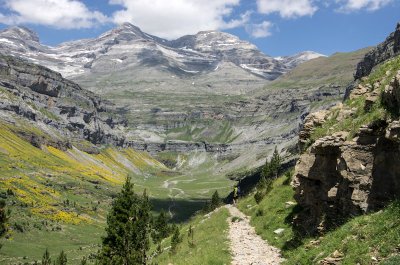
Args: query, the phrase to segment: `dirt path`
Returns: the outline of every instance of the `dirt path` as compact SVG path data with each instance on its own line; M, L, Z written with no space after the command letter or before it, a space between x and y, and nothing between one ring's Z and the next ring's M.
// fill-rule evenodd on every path
M248 217L241 212L235 206L228 205L227 208L232 216L228 219L229 225L229 230L230 248L233 256L231 265L273 265L280 264L283 260L278 249L271 246L259 236L255 233L255 229L250 225ZM238 217L238 221L232 222L232 217Z

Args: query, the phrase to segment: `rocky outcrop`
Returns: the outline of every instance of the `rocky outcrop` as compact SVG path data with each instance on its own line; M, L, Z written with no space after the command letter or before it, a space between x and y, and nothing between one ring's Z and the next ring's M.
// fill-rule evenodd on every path
M0 111L15 114L43 126L54 130L54 134L46 137L24 133L23 130L17 131L20 135L28 140L35 146L46 145L52 145L64 149L72 145L68 142L74 138L87 140L94 144L105 143L120 144L124 139L116 128L120 126L126 126L126 122L121 116L117 115L112 104L99 98L92 93L83 89L76 84L63 78L60 74L38 65L31 64L16 58L5 56L0 56L0 87L1 91Z
M400 71L391 81L389 85L386 86L384 91L382 95L382 103L386 105L389 109L391 111L395 114L400 114Z
M391 33L387 39L383 43L379 44L376 48L366 54L363 60L358 64L356 73L355 74L355 79L359 79L370 74L373 68L377 65L395 56L400 54L400 23L398 23L395 32Z
M380 209L393 199L400 198L400 121L392 118L379 118L366 125L360 127L353 138L347 131L337 132L317 140L301 156L295 167L295 175L293 183L296 193L295 198L303 210L295 219L295 224L300 231L306 233L317 233L341 224L349 217ZM325 119L336 117L339 121L354 116L356 111L350 107L342 104L326 113L310 115L301 133L301 142L305 142L312 131ZM369 112L376 101L380 98L379 85L359 85L349 97L353 100L363 96L366 100L362 111ZM386 109L400 111L400 105L398 99L400 75L400 70L382 93L382 103Z
M327 110L323 110L316 112L312 113L306 117L299 133L299 148L300 150L304 150L308 143L311 136L312 132L314 132L315 128L322 125L325 122L328 112Z

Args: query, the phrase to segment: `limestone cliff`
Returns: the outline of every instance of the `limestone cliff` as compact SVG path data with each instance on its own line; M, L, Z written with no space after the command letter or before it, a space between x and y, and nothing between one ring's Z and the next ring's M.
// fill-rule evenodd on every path
M29 129L16 132L38 147L43 144L50 145L63 149L71 147L70 140L86 140L94 144L113 144L118 145L122 143L124 139L118 127L126 127L126 122L122 116L117 114L116 109L112 104L102 99L91 92L85 90L76 84L64 78L59 74L44 67L28 63L23 60L6 56L0 56L0 119L14 124L23 121ZM44 133L30 133L35 126Z
M296 227L303 233L315 233L339 225L349 217L380 209L389 202L400 197L400 122L399 118L400 108L400 57L396 57L376 68L369 77L364 78L352 91L347 101L334 107L330 110L312 114L307 118L300 135L300 145L308 148L301 156L296 166L294 179L292 183L296 191L295 199L303 209L295 218Z
M377 65L395 56L400 54L400 23L398 23L395 31L389 35L385 41L380 44L374 49L366 54L363 60L358 64L356 73L355 74L355 79L359 79L370 74L373 68Z

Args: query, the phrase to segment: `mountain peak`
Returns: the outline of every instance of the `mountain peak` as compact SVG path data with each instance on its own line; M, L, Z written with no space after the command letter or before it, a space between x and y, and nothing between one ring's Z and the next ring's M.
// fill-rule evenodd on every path
M140 28L130 23L126 22L121 24L117 27L111 30L106 32L99 36L100 40L102 38L111 38L119 40L127 40L127 41L135 39L148 39L149 37L148 35L143 32Z
M326 57L328 56L312 51L304 51L290 56L286 56L282 57L283 56L277 57L275 57L275 59L281 62L287 66L287 67L292 68L296 67L298 65L308 61L314 59L321 57Z
M3 36L10 38L16 39L20 39L24 40L29 41L39 42L39 38L36 32L33 31L23 26L14 26L1 31L0 30L0 35Z
M118 28L119 29L129 30L137 32L141 32L142 34L142 30L138 27L128 22L123 22L125 23L120 24Z

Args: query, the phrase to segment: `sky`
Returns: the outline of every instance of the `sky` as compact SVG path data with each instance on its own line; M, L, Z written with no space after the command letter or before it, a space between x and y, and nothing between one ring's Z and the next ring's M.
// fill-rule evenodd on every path
M175 39L186 34L194 34L202 30L218 30L228 32L253 43L266 54L273 56L291 55L306 50L311 50L327 55L337 52L348 52L380 43L393 31L400 20L400 0L0 0L0 30L15 25L23 25L37 32L42 43L53 46L66 41L87 38L93 38L125 22L129 22L137 26L147 33L168 39Z

